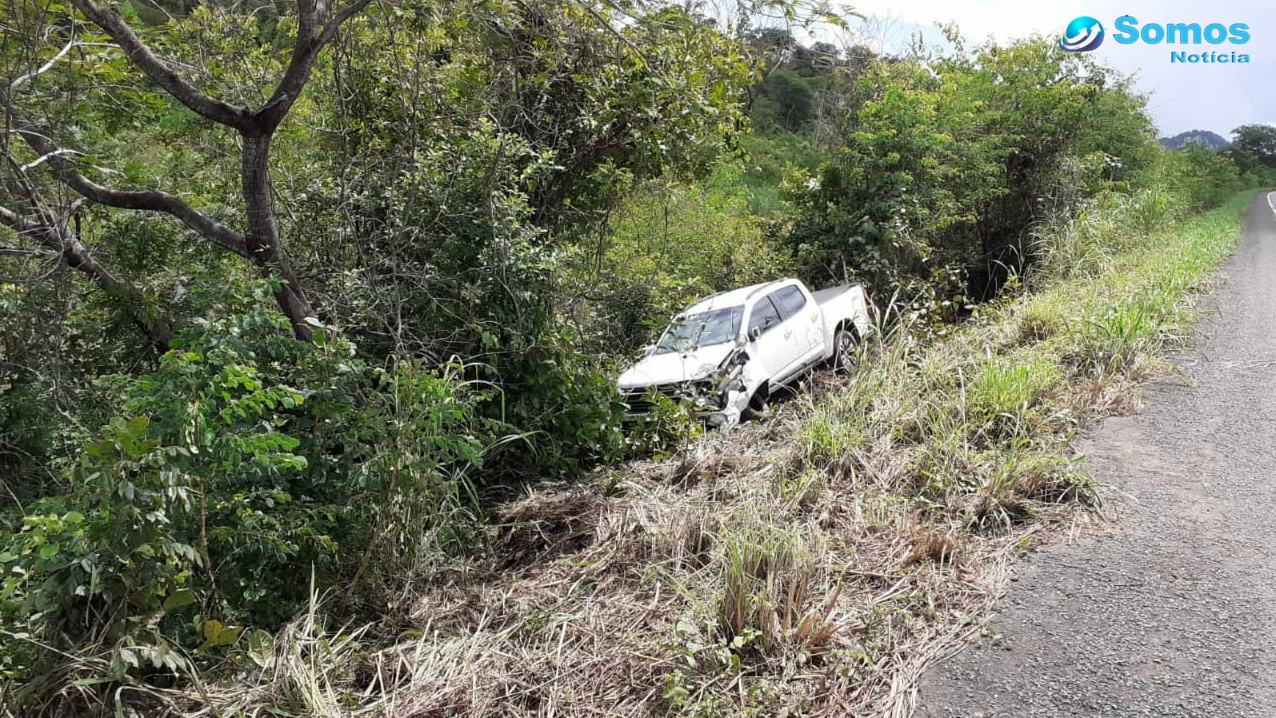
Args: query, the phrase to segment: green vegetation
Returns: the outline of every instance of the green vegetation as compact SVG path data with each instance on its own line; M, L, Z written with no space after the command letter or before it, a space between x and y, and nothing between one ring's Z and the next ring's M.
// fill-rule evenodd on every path
M9 715L213 709L219 714L532 713L549 704L584 712L776 713L836 697L846 706L869 707L992 595L971 577L994 571L1029 529L1094 495L1065 455L1075 428L1118 405L1190 319L1190 301L1236 235L1237 192L1267 180L1273 168L1252 127L1226 153L1158 148L1140 98L1111 70L1038 39L951 49L928 60L797 44L788 32L756 27L742 3L739 25L707 22L674 5L466 0L446 3L16 2L6 5L0 36L0 202L0 696ZM886 311L883 340L850 381L765 423L707 437L670 401L647 423L625 431L612 377L677 309L708 293L785 275L864 282ZM796 20L826 17L819 3L783 7Z
M1233 160L1243 167L1262 166L1270 168L1276 166L1276 126L1251 124L1242 126L1233 130L1233 143L1231 155Z
M1155 191L1104 197L1075 219L1039 231L1045 266L1028 282L1032 291L985 306L942 341L928 341L901 323L881 344L868 348L860 368L848 381L787 406L773 422L701 437L671 460L633 463L572 487L542 487L504 509L497 551L449 583L421 586L398 619L428 629L377 641L365 629L339 629L308 615L279 635L295 656L275 653L234 682L166 697L181 707L211 704L230 714L264 709L312 714L331 704L383 716L448 710L464 715L530 712L550 702L583 714L769 715L800 714L836 704L854 715L887 715L905 709L909 694L897 687L979 626L978 619L1005 587L1012 557L1056 531L1084 523L1097 494L1070 454L1070 440L1084 426L1137 400L1131 388L1165 368L1158 354L1179 342L1194 320L1196 292L1208 287L1218 264L1234 248L1249 192L1201 215ZM1109 318L1142 313L1138 335L1115 336L1091 329ZM1133 222L1155 204L1166 210L1148 227ZM1078 258L1069 250L1082 237L1101 247ZM1091 361L1116 350L1122 362ZM241 647L245 663L256 649Z
M532 565L491 567L458 586L428 588L418 596L414 616L431 619L438 633L391 642L372 660L409 656L401 688L359 706L393 716L395 704L476 715L490 710L517 713L551 702L583 714L669 712L679 715L799 715L835 705L850 715L896 715L906 710L910 691L899 689L953 644L967 638L1008 581L1008 565L1018 553L1057 532L1086 524L1098 493L1071 453L1071 439L1086 426L1137 401L1136 385L1167 368L1159 353L1181 341L1195 318L1195 299L1236 244L1249 192L1203 214L1151 191L1099 198L1076 218L1039 230L1043 266L1028 282L1030 291L981 306L970 319L936 342L900 323L880 344L869 348L856 375L787 406L773 422L697 439L672 461L632 464L582 487L541 489L506 512L532 533L507 533L505 550L539 557ZM239 708L279 704L266 690L267 676L226 704ZM1084 237L1095 248L1078 257L1071 248ZM1137 223L1153 207L1161 207L1152 225ZM1132 331L1095 330L1118 325L1139 327Z
M829 161L795 198L803 212L789 240L808 275L840 278L852 271L881 295L901 289L909 296L933 297L934 309L993 296L1007 275L1035 262L1035 248L1023 243L1023 228L1040 215L1044 203L1065 216L1080 197L1092 196L1103 188L1126 186L1153 158L1150 124L1141 111L1142 103L1123 82L1089 61L1064 58L1063 51L1046 43L1025 43L1007 47L989 46L942 59L930 67L909 63L874 63L844 90L843 109L831 118L832 131L842 140Z

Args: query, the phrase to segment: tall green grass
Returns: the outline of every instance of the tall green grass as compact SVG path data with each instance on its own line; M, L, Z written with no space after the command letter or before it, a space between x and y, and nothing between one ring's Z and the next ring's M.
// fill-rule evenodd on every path
M1195 317L1196 293L1208 286L1218 265L1232 251L1240 235L1238 223L1251 194L1241 194L1215 210L1190 216L1161 191L1147 191L1108 199L1062 225L1041 231L1047 259L1022 296L986 307L952 337L936 345L925 345L905 323L899 323L847 387L814 408L798 433L803 466L849 464L859 475L889 479L892 489L914 495L939 513L959 515L970 526L1002 528L1031 514L1038 502L1095 495L1085 475L1064 458L1075 432L1089 420L1121 407L1134 385L1165 368L1160 354L1184 340Z

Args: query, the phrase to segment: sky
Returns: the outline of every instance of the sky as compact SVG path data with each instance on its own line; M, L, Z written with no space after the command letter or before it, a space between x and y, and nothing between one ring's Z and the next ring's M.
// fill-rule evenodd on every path
M1051 2L1001 0L851 0L850 9L868 19L854 24L858 32L867 34L882 49L902 49L919 30L928 42L941 42L936 22L955 22L969 41L993 38L1002 41L1038 33L1057 39L1067 24L1080 14L1094 17L1103 24L1107 34L1101 46L1093 54L1118 70L1135 77L1138 88L1149 96L1148 108L1163 137L1194 129L1210 130L1230 139L1230 130L1244 123L1276 123L1276 1L1216 0L1209 2L1177 0L1124 0L1055 0ZM1214 45L1119 44L1112 39L1114 21L1122 15L1133 15L1141 25L1175 23L1247 23L1252 39L1244 45ZM1170 62L1170 50L1240 52L1250 55L1251 64L1187 64Z

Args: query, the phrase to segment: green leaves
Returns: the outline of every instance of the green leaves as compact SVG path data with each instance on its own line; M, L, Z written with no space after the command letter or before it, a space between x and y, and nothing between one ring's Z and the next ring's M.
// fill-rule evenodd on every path
M295 578L313 573L320 588L338 584L355 574L380 586L407 575L426 534L463 545L472 526L470 471L481 462L494 425L477 419L478 402L488 394L461 379L459 365L436 370L406 360L379 371L360 362L346 339L329 337L323 344L300 342L282 333L272 311L259 305L245 313L209 313L202 327L185 332L149 375L118 379L122 400L118 411L84 447L69 478L69 495L33 506L21 529L0 547L1 605L5 614L63 629L90 614L96 634L123 645L112 664L117 672L174 666L166 641L211 651L235 645L248 626L274 628L310 599L310 585ZM357 560L375 543L387 553L371 570L359 570ZM268 650L261 631L249 634L258 653ZM208 614L190 616L194 605Z
M272 634L266 631L255 629L249 629L244 642L244 648L248 656L258 667L264 668L272 664L275 641Z
M831 90L840 102L831 122L840 140L833 159L814 185L792 187L800 215L788 240L813 279L843 271L867 282L879 296L900 293L913 311L951 320L961 313L952 308L990 297L1005 278L1036 258L1025 234L1050 211L1067 211L1081 197L1095 195L1109 182L1124 181L1148 163L1154 150L1142 102L1112 71L1066 54L1044 40L1026 40L1003 46L990 43L969 53L959 52L926 63L876 60L851 84Z
M238 640L244 629L237 626L228 626L215 619L210 619L203 622L200 630L204 640L199 646L199 650L206 650L233 645Z
M196 600L196 596L193 590L187 589L180 589L170 594L163 602L162 607L163 611L170 611L185 607L194 604Z

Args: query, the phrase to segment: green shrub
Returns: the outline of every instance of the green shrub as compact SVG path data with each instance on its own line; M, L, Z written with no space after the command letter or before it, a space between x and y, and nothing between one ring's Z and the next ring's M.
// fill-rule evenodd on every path
M571 280L589 298L576 313L592 344L613 355L638 348L663 329L670 317L698 299L713 293L784 276L784 262L776 246L766 235L764 222L749 211L750 193L739 165L722 163L711 177L699 184L671 183L640 187L618 207L601 257L591 250L573 270Z
M257 297L252 308L216 314L178 337L155 371L135 378L116 378L119 412L83 450L67 478L67 494L34 504L0 555L5 577L1 599L6 623L24 625L57 649L159 633L188 647L214 648L234 639L242 625L273 627L293 616L309 597L311 575L320 589L345 585L347 600L371 599L374 589L400 586L425 551L458 551L475 543L470 482L499 426L478 416L491 391L460 378L461 366L431 370L407 361L382 369L365 366L350 343L318 331L313 344L291 339L282 320Z
M1195 143L1188 143L1182 148L1169 152L1162 153L1159 163L1154 169L1173 191L1186 199L1190 208L1197 210L1211 208L1217 206L1246 186L1237 165L1230 157Z
M705 425L695 414L693 408L687 403L678 401L653 390L646 395L651 404L650 412L629 421L625 428L625 447L628 455L639 457L666 455L702 433Z
M525 479L538 474L574 475L598 461L615 459L625 454L622 424L624 409L607 364L587 357L565 336L546 336L545 342L507 359L496 367L503 391L490 397L484 405L484 413L514 427L519 433L518 439L506 443L490 463L489 476Z
M1070 215L1081 201L1106 189L1126 190L1155 156L1154 138L1141 100L1118 75L1086 58L1068 57L1053 44L1034 39L1002 45L988 43L971 52L949 55L930 64L877 60L837 92L827 129L835 142L828 162L817 173L796 177L789 185L798 214L786 240L806 276L815 281L848 278L863 279L882 299L900 291L915 309L950 319L962 316L966 298L978 301L991 297L1005 281L1035 259L1029 228L1056 215Z

